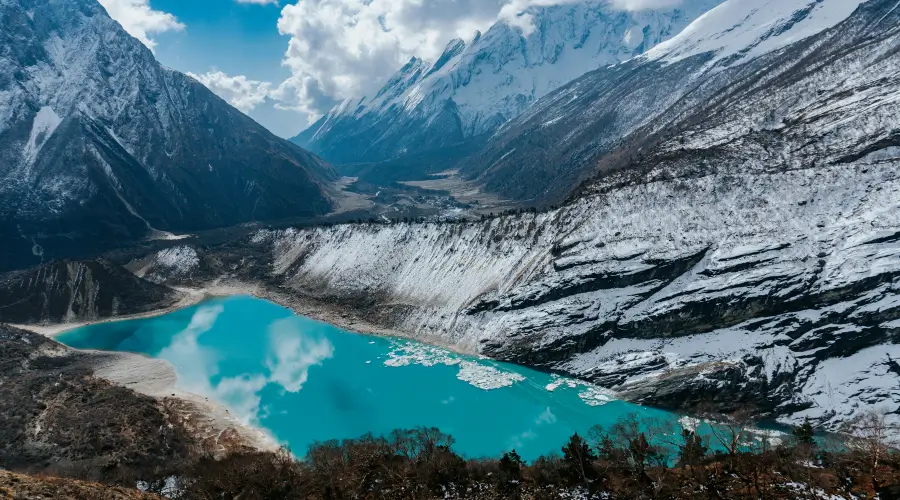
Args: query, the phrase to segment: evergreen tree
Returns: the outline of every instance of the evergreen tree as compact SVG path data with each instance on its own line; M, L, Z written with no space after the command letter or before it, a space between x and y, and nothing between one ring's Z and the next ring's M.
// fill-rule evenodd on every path
M794 428L792 432L799 444L814 446L815 444L815 431L807 417L802 425Z
M597 458L594 452L589 445L582 437L575 433L569 440L567 444L562 448L563 456L563 464L562 471L563 479L570 485L582 484L589 485L597 476L593 463Z
M522 470L525 465L518 453L514 450L504 454L500 460L498 465L499 469L499 481L500 489L505 492L516 490L519 486L522 480Z

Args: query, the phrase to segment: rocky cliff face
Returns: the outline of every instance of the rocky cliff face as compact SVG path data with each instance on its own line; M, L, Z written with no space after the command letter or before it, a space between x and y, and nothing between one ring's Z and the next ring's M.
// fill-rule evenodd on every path
M428 62L415 58L402 68L376 95L345 101L293 140L335 163L374 162L442 147L492 132L499 126L518 115L536 100L590 70L621 62L643 53L678 33L695 19L722 0L695 0L677 8L628 12L615 8L606 0L588 0L582 2L530 9L534 27L526 32L499 21L483 35L479 34L469 43L459 40L451 41L437 61Z
M0 8L0 138L0 270L37 264L54 257L95 253L119 242L263 219L323 214L333 207L326 188L336 174L321 159L273 135L189 77L160 65L139 41L129 36L94 0L2 0Z
M334 307L379 326L508 360L589 379L635 400L686 410L709 401L724 409L749 404L791 423L807 418L831 427L871 407L895 411L900 397L900 148L899 138L900 11L893 0L871 0L850 13L827 1L811 3L784 23L750 23L754 26L782 26L730 55L721 49L611 71L653 71L664 95L669 76L697 80L690 92L674 97L659 121L642 123L639 113L616 108L608 123L632 131L609 143L579 196L559 210L454 224L347 225L325 228L258 233L242 247L247 263L231 255L225 273L241 277L241 268L266 269L263 281L300 299ZM547 124L550 109L563 125L546 124L559 132L559 142L576 135L609 104L641 106L644 101L626 101L627 84L614 85L598 74L581 79L537 104L523 120ZM751 59L735 58L794 28L813 34L793 43L775 44ZM505 177L532 179L530 170L508 167ZM674 55L698 45L676 39ZM536 151L525 137L508 148ZM830 26L804 24L833 13ZM191 276L150 263L165 276ZM547 165L561 158L562 149L551 151ZM540 177L529 182L540 188L549 182ZM211 249L207 259L224 261ZM574 164L561 162L560 173Z
M102 259L91 261L59 261L25 271L16 271L0 275L0 322L23 324L83 321L134 314L161 309L174 305L183 295L178 291L140 279L120 266Z
M495 219L491 222L441 225L346 226L315 230L260 233L255 242L271 248L274 278L295 295L360 311L365 320L413 335L432 337L498 358L581 376L649 403L685 409L709 400L732 405L752 403L794 422L807 416L826 424L839 422L868 407L896 404L900 382L898 339L900 322L900 161L892 160L761 174L734 172L642 184L587 197L553 213Z

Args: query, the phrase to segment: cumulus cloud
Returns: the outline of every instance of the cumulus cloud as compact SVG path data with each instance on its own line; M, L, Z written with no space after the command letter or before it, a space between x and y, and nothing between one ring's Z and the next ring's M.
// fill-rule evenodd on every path
M393 73L414 56L434 61L453 38L469 39L476 30L485 30L499 20L518 28L525 37L534 31L531 9L577 2L582 0L300 0L284 7L278 22L278 32L291 37L283 63L292 70L293 76L276 87L271 94L281 109L291 109L307 114L311 122L340 100L372 95ZM631 10L674 5L682 0L609 0L616 9Z
M261 399L260 392L268 382L265 376L259 374L220 378L216 384L211 381L219 375L217 354L199 344L199 338L212 329L218 318L224 312L224 308L220 303L215 305L201 307L194 313L188 326L173 337L171 343L161 351L156 357L166 360L176 368L178 375L178 384L184 390L216 400L228 407L238 419L244 423L255 423L259 418Z
M276 92L286 106L316 117L338 100L371 94L393 73L414 56L430 59L436 58L451 39L458 37L471 37L476 29L485 29L496 20L500 6L498 2L482 0L302 0L283 8L278 24L279 33L292 36L283 63L292 70L293 76L279 86Z
M297 318L291 317L273 323L269 329L270 358L266 364L270 371L269 381L280 385L288 392L294 393L299 392L308 379L308 371L311 366L321 365L323 361L332 357L334 352L332 344L325 338L315 338L305 334L299 326Z
M528 36L532 34L534 30L533 17L529 10L533 8L574 3L584 0L510 0L501 7L498 16L498 20L504 21L508 24L517 28L522 32L523 36Z
M216 400L224 403L234 412L236 417L243 423L248 424L256 423L261 417L260 413L261 407L261 391L268 383L266 377L260 374L246 374L238 376L222 378L212 390L212 395Z
M255 107L263 103L269 94L271 83L252 80L242 75L230 76L220 71L213 71L202 74L195 74L190 72L186 74L196 79L233 106L245 113L252 111Z
M152 51L157 43L149 36L167 31L180 31L186 27L172 14L152 9L148 0L99 0L101 4L113 19L120 23L127 32L142 42Z

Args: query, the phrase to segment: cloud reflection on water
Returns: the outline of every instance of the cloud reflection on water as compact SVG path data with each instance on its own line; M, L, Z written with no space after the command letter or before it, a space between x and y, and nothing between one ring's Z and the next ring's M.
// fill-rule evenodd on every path
M212 329L224 309L222 304L198 307L185 329L172 337L171 343L160 351L157 357L166 360L176 367L179 387L184 390L216 400L228 406L240 420L246 423L257 423L261 416L261 391L270 384L276 384L286 391L293 393L299 392L308 378L308 371L311 366L318 365L334 355L334 347L328 339L309 336L302 331L297 317L290 317L272 322L267 329L267 372L261 369L259 373L245 373L234 376L220 376L220 354L199 342L201 336Z

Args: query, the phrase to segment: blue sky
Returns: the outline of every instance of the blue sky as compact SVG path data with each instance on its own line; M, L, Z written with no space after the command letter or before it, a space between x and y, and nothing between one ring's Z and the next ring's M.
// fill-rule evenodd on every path
M278 34L277 24L281 11L281 7L271 4L264 5L224 0L151 0L152 9L170 13L186 26L184 30L163 32L155 36L155 55L160 62L179 71L200 74L217 71L230 75L244 75L255 81L282 82L291 76L291 70L281 64L291 36ZM307 117L302 113L291 110L278 110L270 98L265 103L244 111L278 135L286 138L295 135L307 126Z

